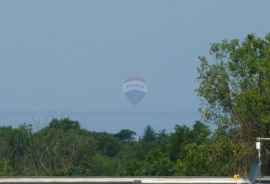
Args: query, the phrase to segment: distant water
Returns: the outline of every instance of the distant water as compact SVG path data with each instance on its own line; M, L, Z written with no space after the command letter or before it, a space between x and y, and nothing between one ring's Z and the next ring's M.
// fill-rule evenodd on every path
M52 118L62 118L69 117L70 119L79 121L82 128L94 131L104 131L108 132L115 133L122 129L130 129L134 131L140 136L147 125L151 125L157 131L165 129L169 132L173 130L176 124L183 125L192 126L196 120L200 120L200 114L195 111L144 111L132 110L130 111L69 111L71 112L65 111L7 111L9 112L0 111L0 125L10 125L16 128L18 125L23 123L32 124L35 131L47 126Z

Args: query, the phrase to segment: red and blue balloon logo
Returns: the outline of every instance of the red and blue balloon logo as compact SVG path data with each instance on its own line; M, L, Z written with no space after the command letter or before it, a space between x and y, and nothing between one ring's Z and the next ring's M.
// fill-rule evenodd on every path
M129 77L128 80L127 78L123 84L123 92L129 101L135 106L143 99L147 91L147 84L143 78L139 77Z

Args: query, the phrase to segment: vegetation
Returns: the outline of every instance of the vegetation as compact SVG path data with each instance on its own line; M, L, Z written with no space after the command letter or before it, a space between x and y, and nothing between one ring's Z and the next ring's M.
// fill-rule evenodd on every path
M254 143L257 137L270 137L270 49L270 33L263 38L257 37L253 34L249 34L242 42L238 39L234 39L230 41L225 40L211 45L210 52L212 61L203 56L199 57L201 63L198 69L200 86L197 90L198 95L203 97L205 106L201 109L205 121L214 123L221 129L227 132L231 141L237 142L237 146L233 147L234 158L242 165L247 165L254 154ZM265 158L269 158L269 151L265 150ZM270 168L266 167L265 172L270 173ZM264 162L269 163L269 159ZM265 166L270 164L263 164Z
M198 75L199 86L196 92L202 99L204 104L201 109L203 121L216 124L215 131L205 124L198 121L191 127L177 125L172 133L168 133L164 130L157 132L150 126L146 126L144 134L137 140L136 133L131 130L124 129L115 134L103 132L93 132L81 128L79 122L68 119L53 119L48 126L36 132L32 131L31 125L24 124L17 128L7 127L0 127L0 175L5 176L20 175L24 176L31 175L56 176L60 175L67 176L145 176L198 175L231 176L236 173L245 175L251 160L256 153L254 146L256 137L270 137L270 33L262 39L253 34L249 34L242 42L237 39L229 41L225 40L211 45L210 52L212 59L208 59L203 56L199 57L201 63L198 69ZM263 172L269 172L269 168L265 167ZM269 163L269 159L264 162Z
M42 129L37 132L33 132L30 125L23 125L17 128L5 127L0 127L0 175L5 176L11 176L16 175L25 176L29 175L56 176L124 176L128 175L133 176L148 176L193 175L231 175L236 172L239 166L233 164L233 145L229 139L224 139L228 133L220 131L212 133L208 126L200 122L196 122L192 128L177 125L172 133L169 134L164 131L156 132L151 126L147 126L143 135L138 139L135 138L136 133L130 130L125 129L115 134L93 132L80 128L79 122L66 119L53 119L48 126Z

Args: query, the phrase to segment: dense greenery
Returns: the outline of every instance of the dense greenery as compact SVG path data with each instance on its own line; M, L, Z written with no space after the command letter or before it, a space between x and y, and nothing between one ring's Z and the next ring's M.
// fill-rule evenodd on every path
M81 128L79 122L68 119L53 119L48 126L34 133L31 126L24 124L17 128L7 127L0 127L0 175L6 176L13 175L50 175L111 176L130 176L193 175L224 175L230 176L236 173L245 175L251 160L256 153L254 145L257 136L270 138L270 33L262 39L251 33L242 41L235 39L212 44L210 51L212 60L203 56L199 57L201 63L198 69L198 75L199 86L196 92L204 100L201 109L203 121L216 124L216 128L211 130L208 126L198 121L191 127L176 125L173 132L167 134L164 130L157 132L150 126L146 126L144 134L139 139L135 138L136 132L126 129L114 134L103 132L93 132ZM269 160L265 160L264 166L269 166ZM266 148L264 154L269 158L269 153ZM265 167L263 171L269 173L270 169ZM267 143L262 147L267 148Z
M13 175L52 175L56 176L61 175L76 175L99 176L106 175L113 176L130 175L134 176L143 175L160 176L164 175L168 176L173 175L231 175L237 172L239 167L234 161L233 145L229 138L225 138L229 134L221 130L212 133L209 127L200 122L196 122L192 128L177 125L172 133L169 134L164 131L156 132L151 126L147 126L143 135L138 139L135 138L136 133L130 130L124 129L118 133L113 134L102 132L92 132L81 128L78 122L67 119L53 119L48 126L42 129L37 132L33 132L30 125L23 125L17 128L5 127L0 127L0 175L6 176Z
M201 63L198 69L200 86L197 90L199 96L203 97L205 105L201 110L205 121L214 123L219 127L231 132L231 140L237 142L237 148L234 149L234 152L238 152L237 162L247 165L250 159L254 154L254 143L257 137L270 137L270 33L263 38L258 37L253 34L249 34L244 40L234 39L230 41L224 40L219 43L212 44L210 51L212 60L203 56L199 57ZM268 150L264 150L265 155L264 158L269 158L270 155ZM269 176L270 168L266 167L265 170ZM263 166L270 166L268 159ZM266 142L262 148L269 148Z

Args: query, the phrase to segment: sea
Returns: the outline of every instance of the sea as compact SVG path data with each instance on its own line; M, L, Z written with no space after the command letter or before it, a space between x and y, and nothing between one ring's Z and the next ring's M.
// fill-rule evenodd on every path
M173 131L176 125L185 125L190 127L198 120L200 120L200 116L199 112L195 111L190 111L186 110L180 111L146 111L132 110L130 111L0 111L0 126L8 126L17 127L24 123L32 125L34 131L38 131L43 128L49 125L49 122L54 118L70 118L71 120L75 120L79 122L81 127L90 131L107 132L112 133L116 133L123 129L129 129L136 132L138 137L143 134L145 127L149 125L153 127L157 132L165 129L168 133Z

